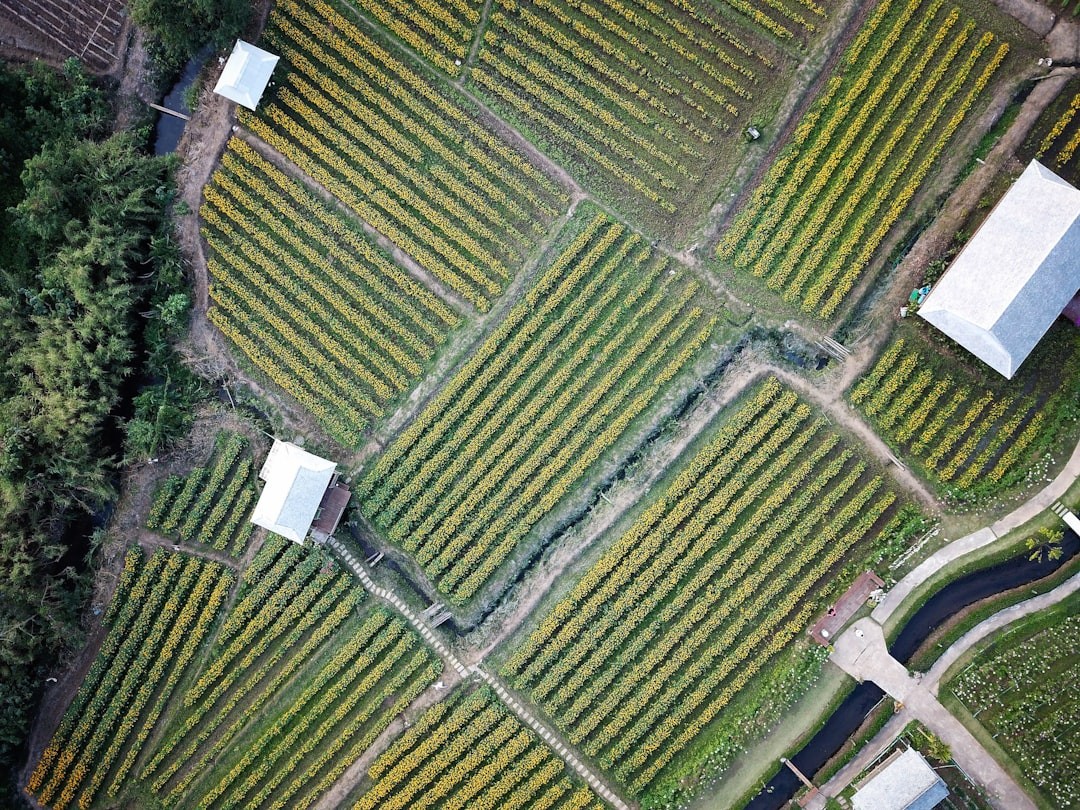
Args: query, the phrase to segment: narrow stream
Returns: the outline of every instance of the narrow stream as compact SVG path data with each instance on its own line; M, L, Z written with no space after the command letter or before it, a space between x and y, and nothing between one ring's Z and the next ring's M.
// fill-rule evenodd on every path
M198 52L186 65L181 76L161 102L161 106L189 115L191 111L185 100L185 93L195 80L202 66L213 50L209 45ZM156 155L164 155L175 151L185 128L186 120L160 112L155 130L154 147Z
M908 622L889 648L890 655L906 664L924 640L944 622L961 610L988 597L1044 578L1073 558L1080 550L1080 537L1066 528L1061 559L1033 562L1025 558L1013 559L969 574L948 585L929 600ZM818 770L841 748L885 693L870 681L858 685L840 705L825 724L790 761L812 780ZM746 806L745 810L780 810L795 794L802 785L789 768L782 766L767 784Z

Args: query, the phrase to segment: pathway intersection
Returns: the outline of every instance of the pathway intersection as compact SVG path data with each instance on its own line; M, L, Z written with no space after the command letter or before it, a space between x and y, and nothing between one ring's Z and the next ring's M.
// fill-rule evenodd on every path
M565 743L557 733L542 723L493 675L481 668L479 664L467 666L455 655L424 620L391 590L377 586L359 559L342 543L332 536L326 543L361 582L364 588L378 598L387 602L406 618L443 659L446 664L462 678L474 675L481 681L489 685L503 702L524 724L532 729L600 796L618 810L630 810L629 806L617 795L590 769L582 761L575 751Z

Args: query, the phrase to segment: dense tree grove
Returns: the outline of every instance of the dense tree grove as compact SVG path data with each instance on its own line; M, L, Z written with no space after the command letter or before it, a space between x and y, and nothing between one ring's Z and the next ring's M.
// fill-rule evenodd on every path
M229 45L243 30L250 18L253 5L247 0L130 0L129 7L132 18L138 25L151 34L151 46L159 63L167 71L176 68L205 44L210 43L219 49Z
M172 196L169 161L144 155L141 139L132 133L106 134L112 109L75 62L58 72L40 65L22 69L0 68L0 94L7 102L0 111L0 330L5 340L0 370L0 763L9 767L24 737L44 670L79 642L79 621L87 580L83 573L94 519L112 499L124 433L120 418L136 386L126 384L139 372L172 376L169 339L188 311L179 260L165 223ZM153 429L132 450L154 448Z

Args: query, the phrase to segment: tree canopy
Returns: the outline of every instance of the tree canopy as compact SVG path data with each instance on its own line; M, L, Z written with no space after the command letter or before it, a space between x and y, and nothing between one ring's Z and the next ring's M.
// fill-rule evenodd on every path
M15 70L0 67L0 94L13 100L0 115L0 192L5 206L0 221L0 330L6 349L0 361L0 612L0 762L9 765L25 735L43 667L80 642L79 619L85 595L85 558L94 518L112 498L123 437L120 415L132 393L126 383L143 364L148 307L152 317L178 291L179 263L158 264L152 247L167 237L167 212L172 196L169 160L145 156L139 139L129 132L104 137L110 110L105 98L73 62L57 73L41 66ZM187 311L184 300L167 305L172 319Z

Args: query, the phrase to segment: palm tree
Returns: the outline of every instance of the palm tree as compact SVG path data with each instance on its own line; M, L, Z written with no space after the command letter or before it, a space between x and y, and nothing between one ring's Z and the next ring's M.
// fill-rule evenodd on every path
M1033 562L1047 561L1056 561L1064 555L1061 545L1064 533L1060 530L1047 527L1043 527L1034 535L1027 538L1025 544L1029 552L1029 560Z

